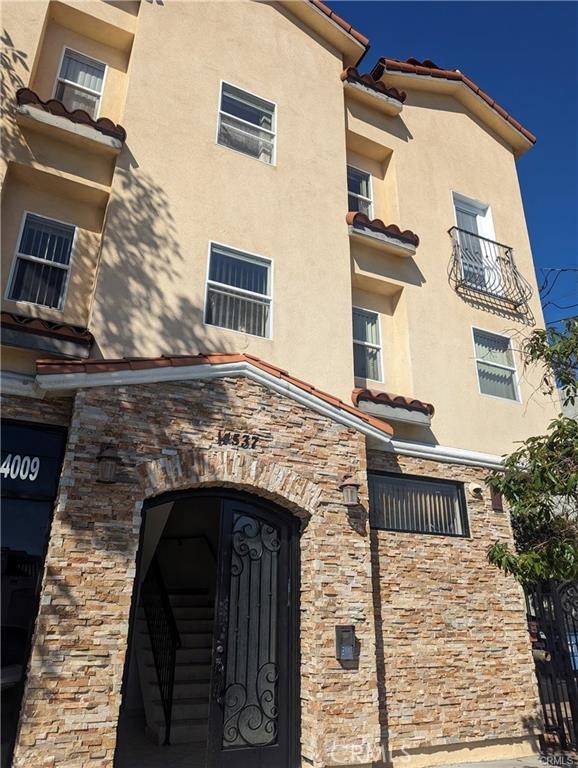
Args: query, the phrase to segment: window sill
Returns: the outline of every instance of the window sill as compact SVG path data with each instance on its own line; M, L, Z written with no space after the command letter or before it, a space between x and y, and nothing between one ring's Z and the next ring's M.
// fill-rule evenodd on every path
M401 113L403 106L403 102L398 98L394 98L390 95L377 89L375 85L365 83L362 78L368 76L360 76L357 71L351 69L344 71L344 91L349 97L390 117L394 117Z
M362 242L371 247L395 256L408 257L414 256L419 242L419 237L409 230L403 232L395 225L386 225L378 219L371 220L363 214L356 212L349 212L346 217L349 228L349 235L352 240Z
M28 89L21 89L17 95L16 115L19 124L61 139L65 139L83 147L109 154L118 155L122 149L126 135L121 126L117 126L111 121L105 118L93 120L85 113L80 110L70 113L61 103L54 99L44 102L33 92Z

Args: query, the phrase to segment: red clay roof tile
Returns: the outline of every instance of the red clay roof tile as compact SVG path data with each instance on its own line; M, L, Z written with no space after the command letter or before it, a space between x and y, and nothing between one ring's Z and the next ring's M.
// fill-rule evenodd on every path
M423 402L416 399L370 389L357 388L352 391L352 401L357 408L360 401L364 400L393 407L397 407L422 412L432 417L435 411L433 404Z
M126 139L126 132L123 127L104 117L95 120L85 111L80 109L69 111L62 102L56 99L50 99L46 101L42 101L38 95L30 89L26 88L19 88L16 93L16 100L18 105L29 105L40 108L44 111L57 116L64 117L75 123L87 125L95 129L103 134L117 139L123 143Z
M216 365L234 362L246 362L272 374L292 385L314 395L328 404L354 415L362 421L375 427L388 435L393 435L393 427L386 422L375 418L352 406L290 375L285 371L254 356L245 354L225 353L221 354L200 354L189 356L165 356L150 358L133 358L76 360L63 362L50 359L36 360L36 371L39 376L54 374L83 373L111 373L128 369L133 370L154 369L160 367L181 367L185 358L191 361L189 365L205 364Z
M417 247L420 241L418 235L409 230L402 231L396 224L385 225L383 221L379 219L370 220L368 216L360 212L351 211L346 214L346 222L351 226L370 229L401 241L409 243Z
M328 6L320 0L309 0L309 2L349 34L366 48L369 46L369 39L359 32L350 24L339 16Z
M81 327L63 323L59 323L3 311L0 314L0 324L2 328L23 331L28 333L56 338L77 343L87 347L92 346L94 340L93 336L88 329Z
M440 67L427 59L422 62L414 58L410 58L405 61L386 57L381 57L370 74L378 80L386 71L395 71L441 78L456 81L460 81L480 97L504 119L509 123L534 145L537 137L524 127L504 109L498 106L494 100L477 86L477 84L465 75L457 70L448 70Z
M389 97L403 103L408 95L404 92L392 87L388 87L380 80L374 80L370 73L360 74L358 70L354 67L347 67L341 74L341 80L344 81L358 83L378 93Z

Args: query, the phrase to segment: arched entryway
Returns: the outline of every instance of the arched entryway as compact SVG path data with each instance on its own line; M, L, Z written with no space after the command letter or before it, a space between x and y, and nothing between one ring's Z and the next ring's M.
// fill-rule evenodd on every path
M172 492L149 500L144 504L116 751L114 768L181 768L294 768L298 751L298 713L299 519L280 506L253 495L224 488L209 488L200 490Z

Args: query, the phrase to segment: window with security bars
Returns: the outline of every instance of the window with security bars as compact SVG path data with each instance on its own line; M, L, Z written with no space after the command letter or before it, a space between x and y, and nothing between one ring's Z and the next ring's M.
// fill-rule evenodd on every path
M275 104L248 93L236 87L226 83L222 83L220 102L218 133L218 143L236 150L270 164L274 163L275 145Z
M102 63L89 58L79 53L65 48L62 62L55 89L55 98L61 101L69 111L80 109L85 111L93 118L97 118L102 93L106 66Z
M355 211L360 212L372 219L372 206L371 183L370 174L352 166L347 166L347 172L348 194L348 211Z
M481 393L505 399L517 401L519 397L516 376L516 370L511 343L509 338L474 329L474 345L478 378Z
M465 498L462 485L458 483L395 475L379 474L369 474L370 522L373 528L397 531L443 535L469 536Z
M57 309L62 309L70 265L75 227L48 219L28 212L25 217L24 223L14 259L7 298L16 301L24 301Z
M269 261L214 244L211 246L205 317L205 323L261 337L270 337L271 291L271 266Z
M354 364L354 374L356 378L367 379L381 381L381 347L379 327L379 317L377 313L353 307L353 342Z

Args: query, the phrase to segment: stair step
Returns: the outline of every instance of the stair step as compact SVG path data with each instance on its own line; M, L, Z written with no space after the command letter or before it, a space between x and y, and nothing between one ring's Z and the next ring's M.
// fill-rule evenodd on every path
M203 632L197 633L186 632L188 633L180 633L181 645L181 649L204 649L210 652L212 645L212 633ZM139 632L143 650L151 650L151 645L150 638L146 629Z
M209 607L213 608L213 600L207 593L195 594L173 594L169 594L169 600L172 606L186 606Z
M206 742L208 734L208 723L204 720L178 719L173 719L171 723L170 740L171 744L180 744L185 743L197 745L199 752L206 750ZM159 737L159 743L164 742L164 732L165 730L164 719L156 721Z
M195 633L202 632L212 633L213 627L213 619L185 619L179 618L176 623L180 634L191 632Z
M209 702L208 698L199 698L195 697L173 700L172 715L175 720L181 719L202 721L208 719ZM164 715L161 699L153 699L153 703L155 710L155 717L162 720Z
M211 660L211 648L183 648L177 649L176 654L177 666L194 663L202 663L209 664ZM144 663L148 665L154 664L154 660L152 652L150 648L150 641L147 648L144 647L144 640L140 640L143 644L139 651L142 655Z
M213 620L214 615L213 606L183 605L174 605L172 608L174 617L178 620L180 619L191 620L195 619L208 620Z
M200 662L177 663L175 666L175 682L181 682L199 680L206 680L210 679L210 664L203 661ZM156 668L154 662L144 664L147 670L147 681L153 683L156 681Z

